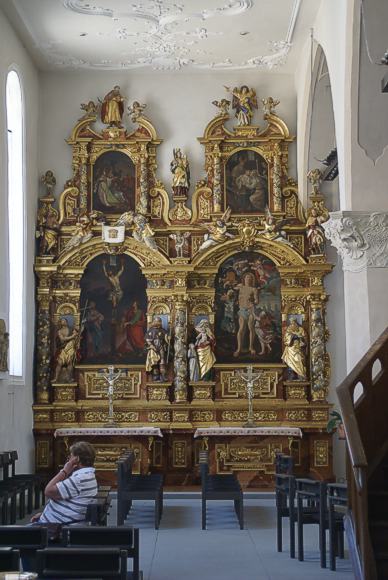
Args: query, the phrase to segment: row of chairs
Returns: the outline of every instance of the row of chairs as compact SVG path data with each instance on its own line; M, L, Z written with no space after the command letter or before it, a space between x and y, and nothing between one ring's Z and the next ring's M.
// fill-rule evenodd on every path
M59 542L54 546L49 546L49 536L48 529L43 526L0 526L0 570L19 571L20 567L20 557L28 559L30 571L37 572L40 578L91 578L140 580L142 576L139 566L139 529L124 527L72 526L63 527ZM127 558L132 559L132 572L127 572Z
M145 475L133 474L133 465L135 460L135 456L133 450L129 450L119 458L117 466L117 526L123 525L132 505L133 500L153 500L155 506L154 513L155 529L159 529L161 519L163 511L163 476L160 474L147 474Z
M44 489L47 482L47 478L37 474L16 474L16 463L18 459L18 454L16 450L0 452L0 468L2 475L0 482L0 525L14 524L18 518L24 518L26 513L31 514L34 509L39 509L44 503Z
M277 518L277 550L281 553L283 546L282 520L287 517L289 521L289 532L290 554L291 558L295 558L295 526L297 527L298 549L298 561L304 561L304 525L315 524L319 526L319 538L320 564L322 568L326 568L326 532L329 531L329 551L330 569L334 571L336 567L336 556L344 558L344 530L343 517L347 502L347 488L345 484L329 483L303 478L298 478L292 473L293 467L292 457L286 456L278 457L276 465L275 485Z

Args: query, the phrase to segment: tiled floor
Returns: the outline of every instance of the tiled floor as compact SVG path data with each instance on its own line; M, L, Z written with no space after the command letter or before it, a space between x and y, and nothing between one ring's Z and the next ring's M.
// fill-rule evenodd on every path
M305 561L291 560L288 551L288 527L284 531L284 553L276 553L276 527L274 499L245 499L245 529L240 531L231 502L208 502L208 530L201 531L201 505L199 499L167 499L159 531L153 530L153 503L136 501L125 524L140 527L140 536L141 568L144 574L144 580L322 580L350 580L354 578L349 560L337 560L337 571L322 570L319 563L318 532L316 525L305 526ZM110 512L110 523L115 524L115 500Z

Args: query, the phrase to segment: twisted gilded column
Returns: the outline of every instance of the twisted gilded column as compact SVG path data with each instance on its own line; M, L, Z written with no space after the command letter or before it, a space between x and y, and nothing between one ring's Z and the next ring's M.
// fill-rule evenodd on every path
M273 189L274 197L273 204L274 202L273 211L282 211L282 179L281 156L281 151L280 144L276 143L273 150Z
M330 371L330 363L329 358L326 352L326 335L324 315L324 302L325 296L318 298L310 297L310 355L311 393L312 401L322 401L326 400L328 394Z
M88 154L87 147L87 143L81 143L79 153L79 175L80 187L80 211L87 210L88 188L87 170Z
M213 153L214 166L213 169L213 204L215 212L222 212L222 203L221 180L221 155L219 145L215 143Z
M183 301L178 301L175 305L174 341L174 398L176 402L187 402L187 387L187 312L186 303Z
M49 403L50 372L50 359L51 355L50 344L50 313L51 291L51 273L46 271L36 271L39 278L39 286L37 290L37 333L36 356L36 393L37 403Z
M147 145L142 143L140 154L140 198L138 206L138 211L144 215L147 213L148 207L148 158Z

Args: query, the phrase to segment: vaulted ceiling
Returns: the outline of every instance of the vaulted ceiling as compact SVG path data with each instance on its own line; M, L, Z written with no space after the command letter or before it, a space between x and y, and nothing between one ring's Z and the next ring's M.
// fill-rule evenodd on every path
M317 12L321 0L94 0L0 0L0 6L6 14L40 67L46 70L59 68L113 70L123 69L192 70L227 70L260 69L289 73L295 69L301 51Z

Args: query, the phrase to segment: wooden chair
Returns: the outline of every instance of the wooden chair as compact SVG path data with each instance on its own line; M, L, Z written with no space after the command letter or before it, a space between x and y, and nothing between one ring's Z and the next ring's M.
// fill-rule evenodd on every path
M132 471L134 456L132 451L118 461L117 476L117 526L123 525L128 513L131 509L133 500L151 500L155 502L155 528L158 530L163 511L163 476L159 474L139 475L134 475Z
M327 485L328 510L329 524L329 555L330 569L335 572L336 568L336 556L338 555L341 559L344 558L344 523L343 518L346 513L348 500L347 493L347 484L340 484L334 483Z
M113 547L119 548L127 552L127 557L133 559L133 570L131 578L135 580L140 580L141 576L139 568L139 530L135 528L119 526L120 527L105 527L107 528L89 526L79 527L73 527L69 526L62 529L64 544L69 547L94 547L98 546Z
M297 516L298 536L298 557L299 561L304 561L304 545L303 526L306 524L317 524L319 527L319 537L320 563L322 568L326 568L326 537L325 532L328 520L327 516L326 497L326 483L307 479L296 479ZM306 506L307 502L313 502L315 506Z
M200 464L202 491L202 530L206 529L207 511L207 500L233 500L234 504L234 508L240 525L240 529L244 529L243 496L242 488L238 481L237 477L233 474L224 474L210 475L208 463L204 462Z
M37 551L37 571L40 578L45 578L58 579L63 578L67 579L74 578L80 579L94 578L98 577L104 580L127 580L127 552L118 548L106 548L102 547L94 548L81 548L57 547L55 548L48 548Z
M0 548L0 572L7 571L11 571L20 572L20 554L19 550L14 549L10 548Z
M275 473L275 480L276 513L277 519L277 551L282 553L283 545L283 528L282 526L283 518L288 518L289 520L290 556L291 558L295 558L295 525L296 521L295 494L295 476L281 473Z
M11 473L9 476L12 482L19 481L24 484L28 492L27 513L32 513L33 508L37 509L45 503L44 489L48 481L48 477L36 474L16 474L16 462L18 459L18 452L15 450L9 452L9 466L11 469Z

